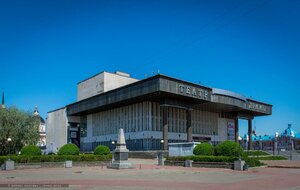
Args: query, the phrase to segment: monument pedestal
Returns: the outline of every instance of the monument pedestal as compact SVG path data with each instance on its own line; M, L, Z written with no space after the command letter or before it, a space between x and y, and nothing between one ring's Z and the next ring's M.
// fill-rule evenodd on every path
M111 165L107 167L113 169L127 169L134 168L130 162L128 162L128 152L117 152L117 149L114 153L114 159L111 164Z
M132 169L134 168L130 162L126 161L115 161L109 166L108 167L108 168L115 169Z
M130 162L128 162L128 155L129 151L126 147L125 137L123 129L120 129L119 132L118 140L117 142L117 146L114 152L113 153L113 160L110 166L108 166L108 168L115 169L129 169L134 168Z

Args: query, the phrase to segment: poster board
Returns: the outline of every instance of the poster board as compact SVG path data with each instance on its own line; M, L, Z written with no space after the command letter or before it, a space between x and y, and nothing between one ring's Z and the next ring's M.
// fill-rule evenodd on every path
M227 124L227 140L234 141L235 141L235 126L234 122L230 121L228 121Z

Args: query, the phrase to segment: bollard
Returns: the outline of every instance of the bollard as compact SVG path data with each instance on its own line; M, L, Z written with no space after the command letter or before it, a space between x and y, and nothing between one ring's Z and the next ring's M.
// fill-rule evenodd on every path
M245 161L241 160L237 160L235 161L234 162L234 170L240 170L240 171L244 170L245 165Z
M4 169L7 170L14 170L15 168L14 163L15 162L11 160L7 160L6 162L5 160Z
M164 163L163 152L159 152L158 155L158 165L163 166L164 166Z
M66 162L65 160L64 166L65 164L65 168L72 168L72 161L68 160Z
M185 165L183 166L188 167L192 167L193 160L185 160Z

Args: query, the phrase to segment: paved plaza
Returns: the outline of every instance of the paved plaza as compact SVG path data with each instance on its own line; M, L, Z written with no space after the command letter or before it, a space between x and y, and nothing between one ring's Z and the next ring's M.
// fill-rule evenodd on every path
M29 169L9 171L0 171L0 190L9 189L24 189L24 188L3 187L7 184L66 184L70 187L44 188L39 187L37 188L29 187L25 189L41 189L80 190L110 189L115 190L136 190L153 189L160 190L183 189L200 190L198 189L213 190L227 189L234 190L238 190L243 189L247 190L254 189L275 190L279 189L286 190L296 190L300 189L300 169L282 168L254 168L247 171L235 171L228 169L196 168L190 168L167 166L155 166L156 160L149 160L131 159L136 168L135 169L117 170L109 169L100 166L94 167L53 168Z

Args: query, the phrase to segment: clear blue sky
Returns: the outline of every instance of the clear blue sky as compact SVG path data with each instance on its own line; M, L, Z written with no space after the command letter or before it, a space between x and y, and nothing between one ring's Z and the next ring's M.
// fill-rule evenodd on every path
M299 85L300 79L300 34L300 1L252 0L227 0L217 1L205 0L140 1L108 1L44 0L0 1L0 88L5 88L6 102L8 106L14 105L24 110L33 110L35 105L38 105L41 115L46 118L46 112L76 101L76 83L103 70L112 72L119 70L131 73L134 78L142 79L160 70L162 74L213 87L221 88L237 92L250 97L273 104L273 116L256 118L253 125L257 128L259 134L273 134L286 128L288 123L292 124L295 129L300 133L300 89ZM242 133L246 132L246 122L241 122Z

